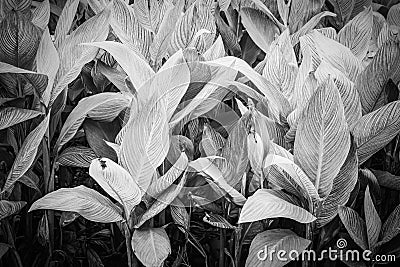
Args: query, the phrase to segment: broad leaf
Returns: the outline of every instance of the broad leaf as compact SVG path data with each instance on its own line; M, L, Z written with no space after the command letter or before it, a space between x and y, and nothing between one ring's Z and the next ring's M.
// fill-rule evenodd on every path
M26 204L26 202L24 201L14 201L4 200L0 200L0 220L1 220L20 211Z
M386 243L391 240L400 233L400 205L398 205L392 212L389 216L385 222L382 227L379 243L376 245L380 245Z
M221 36L220 35L217 39L209 49L203 53L205 60L209 61L217 59L225 56L226 52L225 51L224 44Z
M258 189L253 195L248 198L241 211L238 223L254 222L259 220L275 218L279 218L279 217L291 219L301 223L308 223L313 222L316 218L310 213L306 210L300 207L290 203L280 198L275 195L270 193L270 189Z
M372 61L362 72L357 78L355 82L355 88L357 89L360 96L363 114L366 114L375 110L381 107L387 103L386 94L384 91L385 84L391 79L396 85L400 80L400 47L398 42L389 41L382 46L374 57Z
M334 7L335 12L339 15L339 18L340 20L343 24L347 23L350 18L351 15L354 7L355 0L329 0L329 1Z
M57 49L66 37L69 32L70 29L76 13L77 11L78 5L80 1L78 0L67 0L65 4L62 12L57 23L57 24L54 35L55 39Z
M339 32L337 38L339 42L349 48L352 52L359 60L363 60L366 55L368 51L370 41L372 32L373 21L372 8L368 8L360 13L344 26Z
M73 138L86 117L89 117L94 120L105 121L113 121L118 116L121 111L130 106L131 102L130 96L120 93L107 92L98 94L82 99L69 115L64 124L59 136L55 148L59 151L63 145Z
M400 191L400 176L394 175L389 172L386 171L376 170L371 169L371 170L376 177L379 184L381 186L391 189Z
M344 206L339 206L338 213L341 220L351 237L355 242L360 247L365 250L369 248L368 243L367 231L366 227L365 222L354 210L348 207Z
M389 25L395 25L399 27L400 27L400 3L399 3L395 5L394 5L390 8L388 13L387 16L387 21Z
M253 41L266 53L268 53L270 45L275 38L275 35L280 35L280 30L264 13L259 10L253 8L245 7L240 10L242 22Z
M172 0L161 0L163 1L153 0L148 1L146 0L140 0L134 2L132 6L133 9L138 21L142 27L154 33L157 33L160 25L165 15L166 11L172 4Z
M164 228L152 228L144 230L135 230L133 234L131 242L134 253L141 263L147 267L156 266L161 266L171 252L171 247L170 243L169 238Z
M74 147L69 147L64 150L59 156L57 159L57 163L63 166L69 166L74 167L87 168L89 167L92 160L96 158L96 155L94 151L90 148L78 146Z
M149 79L154 75L154 71L151 68L143 58L137 54L126 45L117 42L106 41L102 42L98 42L86 43L85 45L93 46L98 47L105 50L111 54L124 70L127 74L135 88L137 90Z
M38 3L38 5L36 7L32 12L32 23L39 27L39 28L47 30L46 29L46 28L49 22L50 16L50 5L49 0L45 0L43 1Z
M280 267L285 265L289 262L288 257L284 256L287 260L282 260L280 253L273 253L271 252L287 251L285 252L296 251L300 255L312 242L297 235L292 231L288 229L272 229L260 233L256 235L252 242L249 250L249 254L246 261L246 267L256 267L261 266ZM288 256L292 257L295 256L289 253Z
M43 114L43 113L34 110L18 108L14 107L7 107L0 109L0 130L5 129L12 126L25 121L36 117Z
M123 205L125 209L125 217L128 218L130 217L130 213L134 208L134 207L140 203L141 199L141 194L140 189L137 184L135 180L126 170L116 163L111 160L107 158L99 158L92 161L89 168L89 175L112 197Z
M341 167L345 161L350 147L350 136L344 115L343 105L338 91L332 79L328 79L315 93L310 101L304 117L299 123L296 134L294 156L295 161L304 171L314 184L321 198L326 198L332 189L334 179L339 172ZM341 151L341 153L336 152Z
M50 115L47 115L39 125L32 131L29 134L25 139L15 159L6 181L1 192L2 194L12 189L15 182L17 182L19 178L21 178L30 167L35 159L38 148L48 127Z
M86 219L96 222L105 223L117 222L123 220L122 214L120 208L113 203L107 198L94 190L81 185L73 188L61 188L46 195L33 203L29 210L30 211L41 209L52 209L54 210L76 212Z
M362 164L392 140L397 135L400 130L400 101L394 101L362 117L356 125L353 132L357 147L357 151L359 159L359 163Z

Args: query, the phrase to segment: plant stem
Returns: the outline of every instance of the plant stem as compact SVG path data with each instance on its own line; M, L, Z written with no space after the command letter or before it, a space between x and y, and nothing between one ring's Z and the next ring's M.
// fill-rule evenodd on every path
M224 257L225 259L224 244L225 240L224 235L224 229L220 229L220 233L219 246L219 267L224 267Z
M134 267L133 262L133 251L131 245L131 233L127 224L128 223L123 223L125 238L127 252L128 264L129 267Z

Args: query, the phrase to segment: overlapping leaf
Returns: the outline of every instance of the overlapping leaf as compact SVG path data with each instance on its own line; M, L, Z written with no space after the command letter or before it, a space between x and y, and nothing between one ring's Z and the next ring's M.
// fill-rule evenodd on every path
M26 204L26 202L24 201L14 201L4 200L0 200L0 220L1 220L20 211Z
M38 3L38 4L34 10L32 12L32 23L42 29L46 29L47 26L49 22L50 16L50 5L49 0L45 0L43 1Z
M357 213L357 212L350 208L345 206L339 206L338 211L339 216L346 229L352 238L358 246L365 250L369 248L368 244L367 231L366 227L365 222Z
M370 194L369 186L368 185L365 191L364 203L364 207L365 217L367 232L369 248L374 248L379 239L382 223L380 218L376 210Z
M57 24L54 35L55 39L55 44L57 48L59 48L61 43L64 41L67 35L68 34L72 24L78 7L79 1L80 0L68 0L65 4L62 12L57 23Z
M389 11L387 15L387 21L389 25L395 25L399 27L400 27L400 3L397 4L392 6Z
M7 107L0 109L0 130L7 128L27 120L29 120L38 116L42 114L43 113L33 110L25 109L13 107Z
M400 131L400 101L394 101L362 117L356 125L353 132L357 146L357 151L360 165L362 164L393 139Z
M99 158L92 161L89 168L89 173L92 178L112 197L123 205L125 209L125 217L128 218L130 217L130 213L136 205L140 203L141 199L141 194L140 189L135 180L126 170L116 163L111 160L107 158Z
M123 220L120 208L119 208L107 198L94 190L81 185L73 188L61 188L46 195L33 203L29 210L30 211L41 209L51 209L65 211L75 212L87 219L95 222L106 223L117 222Z
M96 158L96 155L92 149L90 148L78 146L76 147L69 147L64 150L59 156L57 160L58 163L63 166L79 167L83 168L87 168L89 167L92 160Z
M167 9L171 7L173 1L169 0L160 0L162 1L154 0L149 1L145 0L140 0L134 2L132 6L138 22L146 29L154 33L157 33L160 25L165 15Z

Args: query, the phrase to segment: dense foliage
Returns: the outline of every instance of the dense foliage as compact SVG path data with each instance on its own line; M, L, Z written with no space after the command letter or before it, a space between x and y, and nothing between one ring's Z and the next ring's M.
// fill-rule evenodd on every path
M395 264L392 260L400 256L400 105L399 94L400 70L400 1L340 0L1 0L0 8L0 266L282 266L286 264L296 266L374 266L376 256L388 255L384 263ZM262 249L304 252L335 249L335 255L348 251L370 251L371 260L352 261L341 257L338 262L326 256L318 261L306 259L283 260L276 255L260 259Z

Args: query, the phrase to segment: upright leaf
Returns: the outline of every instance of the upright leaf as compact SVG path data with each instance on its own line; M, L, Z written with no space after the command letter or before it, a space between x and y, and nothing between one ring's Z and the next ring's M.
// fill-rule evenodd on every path
M387 15L387 21L389 25L395 25L399 27L400 27L400 3L397 4L392 6L391 7Z
M352 209L348 207L344 206L339 206L338 213L340 218L346 229L350 235L357 245L364 249L364 250L369 249L368 242L367 231L365 223L363 219Z
M54 35L55 39L55 44L58 49L65 38L66 38L76 14L79 2L79 0L67 0L65 4L62 12L57 23L57 24Z
M32 12L32 23L42 29L46 29L47 26L49 22L50 16L50 5L49 0L45 0L43 1L38 3L38 4L34 10Z
M369 186L368 185L365 191L364 204L364 209L365 217L367 232L369 248L373 249L378 241L378 239L380 234L382 223L380 218L376 210L370 194Z
M30 167L34 161L40 144L49 124L50 115L47 115L39 125L32 131L29 134L25 139L15 159L1 192L3 194L13 188L14 183L18 181L25 173Z
M317 90L311 99L307 109L303 118L299 123L296 135L294 157L295 161L304 171L313 182L321 198L326 198L332 189L334 179L339 172L341 167L346 159L350 146L350 137L344 114L343 105L338 91L331 78L329 79ZM341 153L336 152L341 151Z

